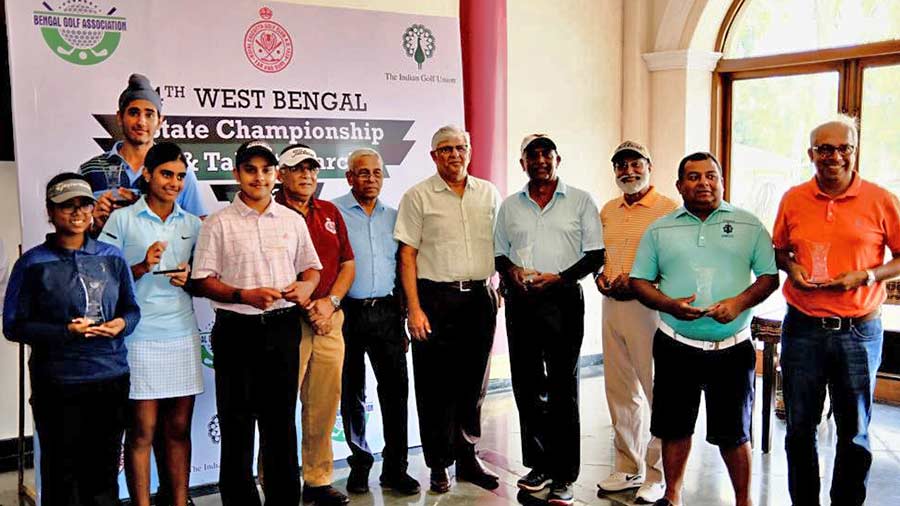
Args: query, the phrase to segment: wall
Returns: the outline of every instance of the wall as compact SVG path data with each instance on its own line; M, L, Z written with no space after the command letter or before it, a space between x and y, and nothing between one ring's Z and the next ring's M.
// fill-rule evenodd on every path
M10 342L4 338L0 338L0 440L16 437L18 433L18 345ZM20 241L20 228L16 171L15 164L11 162L0 162L0 229L7 255L11 262L18 257L18 245ZM30 410L27 410L27 426L31 427Z

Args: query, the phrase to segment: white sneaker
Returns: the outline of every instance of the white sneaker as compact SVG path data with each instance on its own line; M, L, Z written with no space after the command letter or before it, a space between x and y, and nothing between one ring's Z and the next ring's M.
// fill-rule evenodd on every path
M652 504L664 497L665 491L665 484L661 482L645 482L637 491L635 495L635 502L639 504Z
M644 481L642 474L630 474L623 472L614 472L605 479L598 483L597 485L601 492L615 492L640 487Z

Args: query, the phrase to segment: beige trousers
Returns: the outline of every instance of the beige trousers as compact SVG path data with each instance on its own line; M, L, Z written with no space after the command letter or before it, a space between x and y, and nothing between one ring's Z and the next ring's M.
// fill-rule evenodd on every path
M602 338L606 397L614 431L615 470L632 474L644 471L646 482L662 482L661 441L649 435L648 410L652 404L653 376L652 344L659 320L658 312L647 308L637 301L619 301L603 296L602 307Z
M332 317L332 329L328 335L317 335L305 319L301 319L300 368L299 375L299 393L302 406L301 413L301 462L304 486L314 487L332 484L333 464L333 454L331 438L332 430L335 425L341 394L341 378L344 354L344 342L342 332L344 314L342 310L337 310ZM260 448L257 463L259 482L264 483L264 472L261 455L265 448Z

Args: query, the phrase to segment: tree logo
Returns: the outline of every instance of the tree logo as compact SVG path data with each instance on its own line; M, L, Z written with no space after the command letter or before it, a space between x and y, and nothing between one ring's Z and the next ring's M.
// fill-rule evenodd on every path
M414 24L405 30L403 37L403 48L407 56L413 58L416 62L420 71L426 59L432 57L436 48L434 35L430 29L420 24Z
M33 25L40 28L42 36L50 49L59 57L70 63L88 66L100 63L109 58L118 47L123 32L128 29L125 17L112 15L118 10L114 7L104 10L91 0L66 0L54 9L48 1L41 3L46 10L37 10L33 12Z
M273 12L269 7L263 7L259 10L259 14L262 19L250 26L245 35L243 44L245 55L253 66L265 73L276 73L286 68L292 59L294 50L292 39L286 29L278 23L271 20Z

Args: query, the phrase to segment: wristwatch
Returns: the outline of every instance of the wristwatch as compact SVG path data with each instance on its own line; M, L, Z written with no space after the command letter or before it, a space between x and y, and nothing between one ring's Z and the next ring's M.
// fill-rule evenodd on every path
M242 302L241 289L236 289L232 292L231 299L233 303L240 303Z
M333 306L335 311L341 308L341 299L335 295L329 295L329 299Z
M876 276L874 270L870 269L867 269L866 272L867 276L866 281L866 286L871 286L875 284L876 280Z

